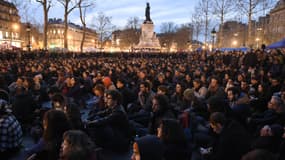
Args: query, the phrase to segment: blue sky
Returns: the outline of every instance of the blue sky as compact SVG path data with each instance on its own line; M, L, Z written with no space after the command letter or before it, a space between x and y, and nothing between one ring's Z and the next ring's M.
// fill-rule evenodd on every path
M118 28L122 28L126 25L128 17L139 17L139 19L144 20L145 16L145 12L146 2L150 2L150 7L151 17L155 25L155 31L159 33L160 24L164 22L173 22L177 24L189 23L194 9L198 2L198 0L137 0L96 0L94 8L88 12L87 17L87 24L91 24L94 16L96 16L98 12L102 12L106 15L112 17L112 23ZM63 18L63 8L58 2L50 9L49 18ZM33 9L38 16L35 17L41 24L42 20L42 13L39 4L35 3L33 6L38 9ZM77 11L74 11L69 18L70 21L80 25L79 14Z

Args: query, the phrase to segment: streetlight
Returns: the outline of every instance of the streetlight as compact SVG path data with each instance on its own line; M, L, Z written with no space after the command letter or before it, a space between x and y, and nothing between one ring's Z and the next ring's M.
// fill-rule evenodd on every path
M10 45L12 48L13 42L13 38L16 39L17 37L17 33L16 32L18 31L19 27L20 26L16 23L12 25L11 36L11 41ZM15 35L14 33L15 30Z
M31 51L31 43L30 39L31 27L30 23L27 23L26 32L27 30L28 40L28 44L27 45L28 51Z
M215 39L217 31L216 33L215 28L213 28L211 32L212 40L212 47L214 48Z
M260 39L258 38L256 38L257 46L258 49L259 47L259 43Z

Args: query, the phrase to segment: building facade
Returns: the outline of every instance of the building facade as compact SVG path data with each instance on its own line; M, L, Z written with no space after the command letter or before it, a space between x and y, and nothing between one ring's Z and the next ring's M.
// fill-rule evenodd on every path
M281 0L276 4L275 8L272 9L269 14L270 16L270 18L268 26L268 31L267 31L270 36L268 39L269 44L273 43L282 39L285 38L285 0Z
M3 0L0 0L0 49L10 49L15 47L17 48L21 48L20 29L20 16L18 15L18 11L14 4L7 2Z
M247 39L247 25L243 23L235 21L226 21L223 26L219 26L224 28L222 29L223 33L219 32L217 34L217 42L219 47L222 48L238 48L246 45ZM219 38L221 37L222 34L223 36L223 38ZM221 29L218 30L221 31Z
M59 19L49 19L48 26L47 34L48 46L49 49L63 49L64 47L64 24L63 20ZM69 23L68 26L67 36L68 42L68 50L71 51L76 51L76 52L80 51L80 47L83 35L83 29L81 26L73 24L74 23ZM98 42L96 31L95 31L91 29L87 28L85 38L83 49L83 51L90 51L95 50L96 47L97 49L97 40Z

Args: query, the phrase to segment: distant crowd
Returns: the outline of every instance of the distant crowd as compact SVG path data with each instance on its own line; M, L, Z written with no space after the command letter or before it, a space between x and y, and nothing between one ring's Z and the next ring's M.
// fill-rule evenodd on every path
M104 159L104 152L108 151L118 154L124 154L132 151L132 156L128 159L137 160L193 160L199 159L206 160L255 160L261 157L265 160L285 160L285 50L261 50L257 49L245 52L237 51L222 52L218 51L203 51L187 53L79 53L72 52L58 53L44 51L24 52L14 51L0 53L0 159L11 159L16 155L22 159L57 160L96 160ZM35 142L34 146L28 148L23 145L23 137L32 137Z

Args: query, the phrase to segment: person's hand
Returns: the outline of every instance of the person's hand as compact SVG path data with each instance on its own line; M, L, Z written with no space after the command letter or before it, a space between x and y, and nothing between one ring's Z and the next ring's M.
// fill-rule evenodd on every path
M260 131L260 136L271 136L272 134L271 133L271 129L269 125L265 125Z

